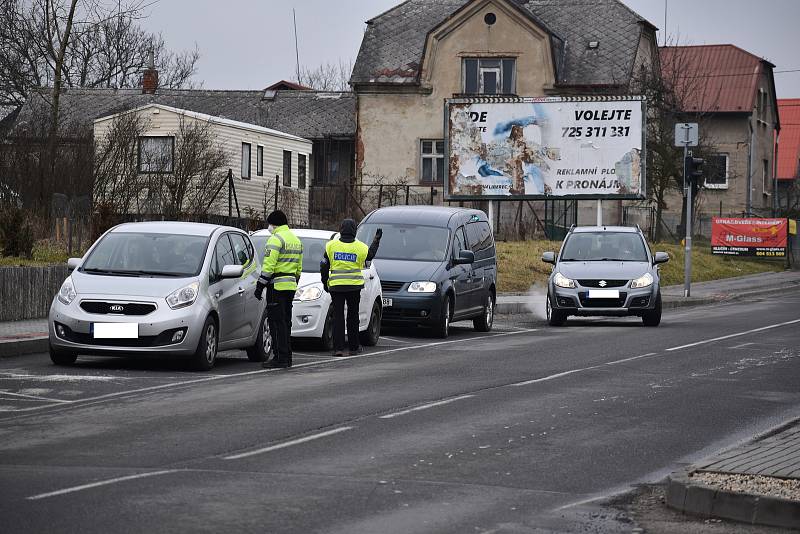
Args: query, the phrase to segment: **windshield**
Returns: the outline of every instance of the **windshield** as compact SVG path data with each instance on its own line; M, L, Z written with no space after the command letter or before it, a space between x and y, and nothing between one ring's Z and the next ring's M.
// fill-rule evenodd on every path
M407 224L362 224L358 230L358 239L365 243L370 244L378 228L382 228L383 234L375 259L402 260L440 262L445 260L449 241L449 230L445 228Z
M188 277L197 275L201 270L209 239L204 236L189 236L185 235L123 232L114 232L105 235L82 264L81 271L89 274L131 276L153 276Z
M320 273L320 263L325 252L325 246L328 240L317 238L305 238L301 237L299 238L303 245L303 259L302 272L313 273ZM252 235L251 239L258 255L259 260L262 264L266 247L269 236L265 235ZM332 231L331 236L335 235Z
M647 262L648 258L644 242L638 233L614 232L581 232L571 234L564 245L560 261L620 261Z

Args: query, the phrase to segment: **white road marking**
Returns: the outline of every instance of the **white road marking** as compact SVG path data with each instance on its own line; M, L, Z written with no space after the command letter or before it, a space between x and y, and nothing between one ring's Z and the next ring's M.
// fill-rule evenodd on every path
M59 403L70 403L74 401L56 399L44 397L36 395L32 395L2 391L0 391L0 396L6 395L11 396L24 398L45 401Z
M463 395L460 396L419 406L405 410L381 416L379 417L382 419L389 419L414 412L431 408L474 397L474 395Z
M73 382L88 381L107 382L117 380L129 380L125 377L111 376L75 375L37 375L27 374L5 373L0 373L0 380L9 380L32 379L44 382Z
M381 339L385 339L387 340L405 344L413 343L410 341L402 340L387 336L383 335L381 335Z
M179 470L162 470L164 471L159 471L121 477L93 483L76 486L55 491L32 496L25 498L28 500L37 500L71 493L93 488L117 483L132 480L173 473Z
M697 346L733 338L777 328L794 324L800 323L800 319L775 324L763 327L723 336L693 343L665 349L670 352Z
M282 443L244 453L224 457L225 460L235 460L248 457L273 451L304 443L353 429L349 426L346 426L312 435Z
M730 347L730 349L740 349L748 346L755 345L755 342L749 342L747 343L742 343L742 344Z
M63 404L84 404L115 399L134 394L151 392L166 389L226 379L260 375L270 373L285 373L286 369L259 369L259 370L223 375L214 375L196 379L176 382L101 395L87 398L64 401ZM397 352L412 350L457 343L465 343L527 333L535 332L539 329L528 329L523 331L501 333L425 344L402 347L373 352L366 352L355 356L333 357L322 360L293 365L292 369L325 365L331 363L377 356ZM12 412L16 413L38 411L51 407L51 404L33 407L14 409L6 409L0 408L0 412Z
M648 353L646 354L623 359L578 369L571 370L536 379L510 384L507 386L514 387L519 387L548 381L574 374L586 371L598 369L603 367L615 365L640 359L657 355L659 353Z

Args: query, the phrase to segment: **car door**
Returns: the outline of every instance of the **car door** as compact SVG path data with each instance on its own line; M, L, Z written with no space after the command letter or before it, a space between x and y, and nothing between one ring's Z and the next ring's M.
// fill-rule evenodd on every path
M460 226L454 233L451 257L450 279L452 284L455 295L455 303L454 315L457 316L467 313L472 306L471 299L470 275L472 266L468 264L456 265L451 262L459 257L461 250L470 250L466 238L464 227Z
M234 252L227 233L220 236L215 246L214 259L214 265L209 274L209 289L212 300L216 303L219 320L220 342L229 341L236 338L236 330L241 328L243 312L243 302L239 291L240 285L240 279L223 279L221 275L224 265L237 265Z
M483 305L486 293L484 286L485 273L489 248L491 243L491 230L487 222L483 221L471 222L466 225L466 234L469 242L470 248L475 255L475 262L470 265L469 288L470 295L469 299L471 312L480 309Z
M229 235L237 263L243 267L243 274L239 281L239 286L242 304L242 319L241 326L235 333L237 338L251 337L256 329L260 326L262 303L256 299L254 292L257 279L260 273L257 264L257 260L254 256L254 249L248 237L240 233L231 232Z

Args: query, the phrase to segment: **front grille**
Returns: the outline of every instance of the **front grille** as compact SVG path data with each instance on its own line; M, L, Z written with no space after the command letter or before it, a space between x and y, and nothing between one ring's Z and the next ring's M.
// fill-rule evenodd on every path
M111 302L95 301L82 301L80 307L88 313L106 315L111 314L118 315L141 316L147 315L156 310L156 304L138 303Z
M621 292L618 299L588 299L588 292L581 292L580 297L581 305L586 308L620 308L624 306L627 298L627 293Z
M64 335L60 337L70 342L93 346L120 347L136 348L159 347L175 344L172 340L173 335L178 331L183 331L185 337L186 327L173 329L162 332L157 336L141 336L136 339L95 339L91 334L75 332L67 326L56 322L57 334L59 329L63 329Z
M428 318L430 313L429 310L411 309L406 309L395 307L384 307L382 318L385 320L414 319L418 319L422 320Z
M387 281L382 280L381 282L382 292L397 292L401 290L405 284L405 282Z
M582 287L599 288L611 288L624 287L628 282L628 280L619 280L597 279L593 279L591 280L578 280L578 282ZM605 282L605 286L600 284L601 280Z

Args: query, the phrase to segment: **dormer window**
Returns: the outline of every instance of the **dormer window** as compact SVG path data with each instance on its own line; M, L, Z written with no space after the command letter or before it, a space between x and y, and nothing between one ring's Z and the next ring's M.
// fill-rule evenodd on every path
M464 58L463 63L463 77L462 92L466 94L483 94L487 95L510 94L515 94L516 90L515 59L511 58Z

